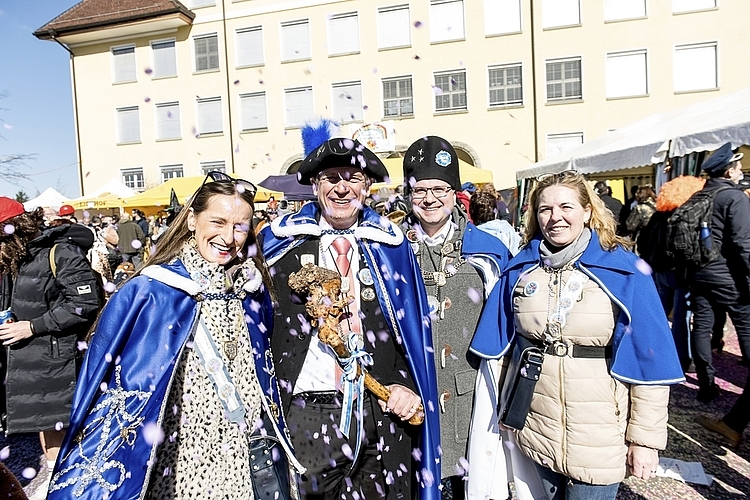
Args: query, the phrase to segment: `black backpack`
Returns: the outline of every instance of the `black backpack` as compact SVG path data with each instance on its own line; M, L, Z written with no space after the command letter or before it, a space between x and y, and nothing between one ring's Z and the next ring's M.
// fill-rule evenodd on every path
M669 218L673 212L664 212L656 211L651 217L647 225L638 234L636 249L640 257L648 263L654 271L665 272L674 269L674 261L668 256L666 251L667 243L667 236L666 236Z
M678 208L669 219L666 231L666 254L678 266L687 270L695 271L702 268L719 256L721 248L713 240L711 225L715 195L720 191L732 188L729 187L723 187L713 190L702 190L695 193L691 198Z

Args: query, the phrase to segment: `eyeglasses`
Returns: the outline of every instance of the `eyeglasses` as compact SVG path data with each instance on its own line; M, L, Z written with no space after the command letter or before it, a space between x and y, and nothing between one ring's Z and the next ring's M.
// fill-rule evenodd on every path
M540 182L546 180L553 178L559 179L563 179L569 177L573 177L579 175L578 171L574 169L567 169L569 170L564 170L560 172L554 173L548 173L537 176L536 180Z
M349 184L356 185L363 184L367 181L367 177L360 173L355 173L351 175L343 174L334 174L331 173L327 174L322 174L318 176L318 182L326 182L334 185L342 181L346 182Z
M205 185L209 178L215 182L229 182L234 184L240 194L247 191L254 198L257 191L257 187L249 181L242 179L236 179L220 171L208 171L206 176L198 191Z
M437 199L441 199L446 197L454 189L448 186L436 186L427 188L425 187L416 187L412 189L412 195L411 195L413 199L422 199L426 197L428 192L431 192L433 196Z

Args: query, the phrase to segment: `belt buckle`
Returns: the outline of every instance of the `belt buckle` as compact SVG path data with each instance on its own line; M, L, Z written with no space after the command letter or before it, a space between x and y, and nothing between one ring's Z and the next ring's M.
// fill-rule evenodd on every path
M558 340L552 343L551 346L552 354L559 357L563 357L567 356L570 348L570 346L562 341Z

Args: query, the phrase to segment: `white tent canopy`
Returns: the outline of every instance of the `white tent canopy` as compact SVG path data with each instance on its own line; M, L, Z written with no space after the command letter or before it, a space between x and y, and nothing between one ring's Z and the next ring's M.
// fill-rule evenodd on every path
M534 177L546 173L554 173L573 168L582 173L592 173L618 170L660 163L668 157L680 157L695 152L712 151L729 141L734 148L750 143L750 87L738 92L684 107L653 115L607 134L561 154L538 162L528 168L517 171L516 176L519 180Z
M24 203L23 203L25 211L30 211L38 207L47 208L52 208L57 209L68 201L69 199L51 187L50 187L38 196Z
M115 195L120 198L128 198L138 193L117 179L113 178L98 189L81 198L94 198L102 196Z

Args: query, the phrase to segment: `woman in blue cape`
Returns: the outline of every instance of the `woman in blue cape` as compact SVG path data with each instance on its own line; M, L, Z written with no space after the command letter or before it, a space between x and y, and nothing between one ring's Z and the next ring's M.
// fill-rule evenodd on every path
M259 491L251 470L250 436L269 435L280 439L279 449L271 455L281 465L288 485L278 498L289 498L289 465L302 470L292 454L282 415L267 334L273 327L273 313L268 286L270 279L250 228L255 187L246 181L232 179L218 172L209 173L214 182L204 183L161 238L149 264L110 298L91 337L74 398L70 429L53 474L48 498L121 499L251 499L274 492Z
M511 357L517 362L523 349L534 349L537 354L520 365L511 362L499 402L503 423L514 428L512 436L523 455L532 461L548 499L615 499L619 483L630 473L645 480L657 473L658 451L666 446L668 385L684 381L672 337L647 266L628 250L628 243L615 235L616 222L584 178L573 170L542 177L530 194L523 248L510 262L506 273L488 300L472 344L472 350L486 359L498 359L513 349ZM510 397L515 386L515 395L529 394L530 406L520 405L521 397ZM537 381L528 388L535 365L541 368Z

